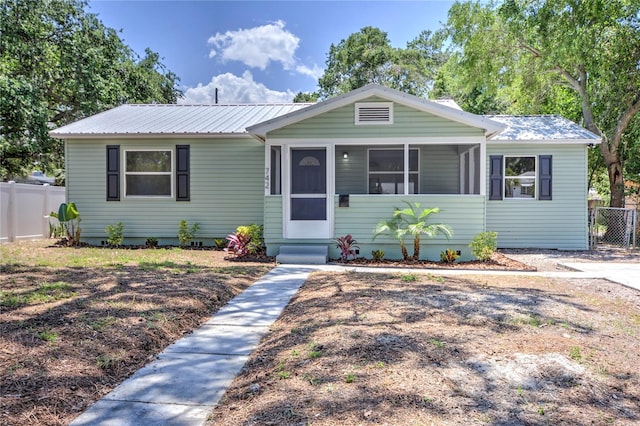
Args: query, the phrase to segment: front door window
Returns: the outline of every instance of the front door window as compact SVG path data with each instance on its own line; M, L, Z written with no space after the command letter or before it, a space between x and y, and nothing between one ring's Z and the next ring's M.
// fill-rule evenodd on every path
M303 221L322 220L326 220L327 216L327 210L326 206L327 200L326 149L292 149L291 154L291 198L290 219Z

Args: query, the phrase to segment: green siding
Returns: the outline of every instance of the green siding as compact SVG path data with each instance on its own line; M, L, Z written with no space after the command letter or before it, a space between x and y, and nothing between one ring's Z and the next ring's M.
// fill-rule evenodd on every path
M382 249L388 258L401 258L398 241L385 236L380 236L373 242L373 230L380 221L391 217L395 207L406 207L402 200L421 203L422 207L439 207L441 212L430 216L430 223L445 223L453 228L453 237L448 240L442 235L432 239L422 238L423 258L438 259L439 253L446 248L461 250L465 259L471 258L468 246L474 235L484 230L484 218L485 200L483 196L448 196L444 195L414 196L355 195L350 197L350 208L339 208L336 196L335 203L335 226L334 237L351 233L360 245L360 255L370 257L371 250ZM282 239L282 196L268 196L265 201L265 238L269 254L277 254L280 245L291 244L330 244L332 258L339 254L330 240L308 240L302 239L288 240ZM412 240L407 237L410 253L412 250Z
M367 194L367 189L366 175L367 149L363 146L344 146L338 145L335 149L335 192L338 194ZM343 152L348 152L349 158L344 160L343 156Z
M225 237L239 225L263 222L264 146L253 139L196 139L178 138L174 140L163 139L117 140L67 140L67 184L69 200L76 202L82 217L82 235L88 241L105 240L105 226L121 221L125 224L125 238L132 239L160 238L161 243L173 243L176 239L178 223L181 219L202 224L195 240L211 242L211 238ZM175 149L176 144L190 144L190 164L191 202L178 202L173 199L138 199L126 198L121 190L121 201L106 202L106 148L107 144L119 144L122 152L128 149Z
M487 201L487 230L498 231L498 245L502 248L529 248L588 249L587 218L587 148L583 145L515 145L503 146L489 145L487 149L487 159L491 155L552 155L552 201L526 200L515 200ZM487 162L487 174L490 167Z
M383 137L433 137L450 136L454 137L465 136L483 136L483 130L469 126L414 109L394 102L394 122L390 125L354 125L355 111L354 104L342 107L274 131L268 134L268 138L339 138L337 139L372 137L378 138ZM371 98L360 102L368 102L381 101L381 99Z

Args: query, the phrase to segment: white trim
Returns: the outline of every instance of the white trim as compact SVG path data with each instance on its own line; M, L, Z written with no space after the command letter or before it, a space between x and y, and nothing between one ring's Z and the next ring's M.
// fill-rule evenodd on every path
M480 184L479 190L479 194L486 197L487 183L487 160L488 162L487 153L487 145L484 143L479 145L480 149L480 166L479 181L480 179L479 186ZM486 229L486 202L485 205L485 212L484 216L485 218L484 229Z
M602 142L600 140L592 139L563 139L541 140L512 140L488 139L487 144L494 146L505 145L507 144L511 147L522 144L523 145L533 145L531 144L540 145L587 145L591 144L596 145L600 144Z
M174 194L175 150L174 148L128 148L122 150L122 156L121 160L122 168L122 189L123 198L128 199L165 199L163 200L174 198ZM171 168L169 172L127 172L127 152L171 152L170 164ZM130 175L164 176L169 175L170 179L170 195L127 195L127 176Z
M354 105L354 124L366 126L367 125L392 125L394 122L394 102L355 102ZM388 120L384 121L360 121L360 110L368 108L388 108Z
M271 167L271 145L265 143L264 148L264 167L265 173L264 180L265 178L264 185L264 196L271 195L271 172L272 174Z
M92 139L129 139L133 140L144 139L180 139L184 138L197 139L205 138L206 139L223 139L236 138L255 139L251 134L247 133L106 133L98 134L94 133L88 134L79 134L57 133L49 132L50 136L54 138L61 139L87 140Z
M311 145L287 144L281 144L281 155L283 160L281 193L282 197L282 235L283 239L329 239L333 237L334 229L334 216L335 170L335 146L331 145L316 144ZM325 149L326 161L325 159L326 175L326 193L324 197L326 201L326 234L307 237L303 237L295 235L291 235L290 216L290 202L291 198L296 198L296 194L291 194L291 149ZM322 194L314 194L303 198L323 198Z
M368 138L293 138L289 139L285 138L269 138L268 143L274 145L303 145L307 143L311 144L332 145L400 145L404 144L421 145L469 145L482 144L486 143L486 139L482 136L467 136L465 137L390 137Z
M502 171L503 169L502 184L503 189L502 200L505 201L527 201L525 202L535 201L539 200L538 185L539 187L538 170L538 154L525 154L521 155L513 154L503 154L503 160ZM506 174L506 162L507 158L515 158L513 157L522 158L534 158L534 197L529 198L527 197L506 197L506 179L518 179L518 176L512 176L508 177ZM531 179L528 176L527 179Z

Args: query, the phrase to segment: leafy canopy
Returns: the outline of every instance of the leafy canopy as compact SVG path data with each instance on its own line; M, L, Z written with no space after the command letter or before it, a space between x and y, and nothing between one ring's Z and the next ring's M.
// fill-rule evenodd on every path
M86 2L78 0L0 0L0 177L9 178L26 173L36 167L48 172L60 172L63 168L63 142L49 138L48 130L124 103L175 103L180 93L176 88L177 76L164 68L158 54L148 49L143 57L139 57L120 39L116 31L103 25L96 15L85 12Z

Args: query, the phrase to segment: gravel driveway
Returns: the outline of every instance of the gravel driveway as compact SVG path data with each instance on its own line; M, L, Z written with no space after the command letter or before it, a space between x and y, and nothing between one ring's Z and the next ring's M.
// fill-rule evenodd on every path
M548 250L518 249L504 249L499 251L504 255L518 261L537 268L540 272L555 271L565 271L569 269L562 266L561 263L574 262L608 262L631 263L640 263L640 249L633 250L615 249L603 247L596 250L582 251Z

